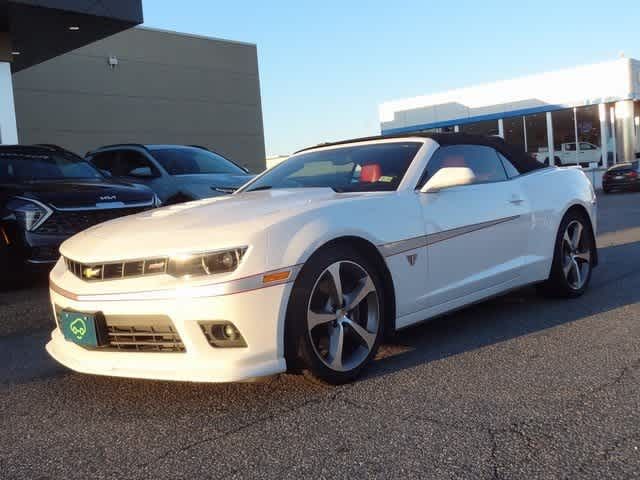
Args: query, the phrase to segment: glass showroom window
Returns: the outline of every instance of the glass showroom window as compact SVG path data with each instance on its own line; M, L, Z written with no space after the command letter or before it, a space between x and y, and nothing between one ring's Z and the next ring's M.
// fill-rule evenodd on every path
M547 132L546 113L539 113L525 116L526 141L525 145L528 153L539 159L539 161L545 162L548 158L548 141Z
M460 128L462 132L470 134L489 136L495 136L499 135L499 128L497 120L492 120L488 121L477 122L463 125L462 124Z
M456 130L454 126L448 126L446 127L440 127L421 130L421 132L428 133L452 133Z
M587 167L593 164L602 165L603 155L601 130L599 109L598 105L593 105L576 108L576 115L578 142L577 153L580 165Z
M504 137L506 142L510 144L524 148L525 143L524 134L524 125L522 117L518 116L518 117L505 118L503 121L504 131Z
M552 112L552 118L554 145L554 153L556 165L570 165L579 163L576 141L576 121L574 109L574 108Z

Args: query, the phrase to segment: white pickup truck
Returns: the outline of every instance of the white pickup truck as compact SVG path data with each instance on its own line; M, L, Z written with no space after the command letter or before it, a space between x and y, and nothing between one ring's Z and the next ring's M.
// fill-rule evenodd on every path
M554 151L555 165L574 165L578 164L587 167L592 163L601 164L602 158L602 152L599 146L586 142L570 142L561 144L561 149ZM542 147L534 155L538 161L545 164L549 164L548 148Z

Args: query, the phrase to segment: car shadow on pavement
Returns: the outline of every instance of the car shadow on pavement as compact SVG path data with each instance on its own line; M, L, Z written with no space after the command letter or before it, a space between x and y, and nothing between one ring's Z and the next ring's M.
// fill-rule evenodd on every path
M400 331L382 345L378 357L361 377L362 381L390 374L549 329L640 302L640 241L606 247L600 250L600 266L595 270L590 289L582 298L567 300L546 299L537 295L535 288L528 287ZM260 380L256 383L202 385L187 383L136 380L89 376L74 373L57 364L43 349L50 334L48 330L0 338L0 359L4 367L0 384L21 384L43 379L62 376L74 383L93 384L100 389L112 387L121 390L123 402L129 394L135 399L138 390L162 392L158 399L169 393L193 398L194 403L203 395L222 399L230 391L250 393L257 398L285 395L287 391L323 391L323 387L312 385L299 375L282 375Z
M399 331L384 343L376 360L361 380L381 376L503 342L587 318L640 302L640 241L599 249L600 264L594 271L590 287L582 297L575 299L551 299L540 296L534 287L528 287L463 309Z

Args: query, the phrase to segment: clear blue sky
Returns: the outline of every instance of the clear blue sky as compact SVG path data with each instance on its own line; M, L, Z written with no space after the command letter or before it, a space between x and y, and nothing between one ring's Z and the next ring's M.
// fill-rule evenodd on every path
M284 0L215 2L210 0L143 0L146 26L256 43L258 47L267 155L290 153L298 148L325 141L379 133L377 107L382 101L425 94L570 66L614 59L623 51L628 57L640 58L640 0L576 1L572 0L500 1L466 1L448 2L420 0L326 0L314 2Z

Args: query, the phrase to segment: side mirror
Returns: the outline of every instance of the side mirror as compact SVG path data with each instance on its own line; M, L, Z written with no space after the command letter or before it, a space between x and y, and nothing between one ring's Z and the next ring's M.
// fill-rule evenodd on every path
M155 175L150 167L139 167L135 169L134 169L129 172L129 176L139 178L155 178L156 175Z
M474 183L476 177L472 170L466 167L445 167L437 171L421 189L421 193L436 193L444 189L450 188L458 186L467 185Z

